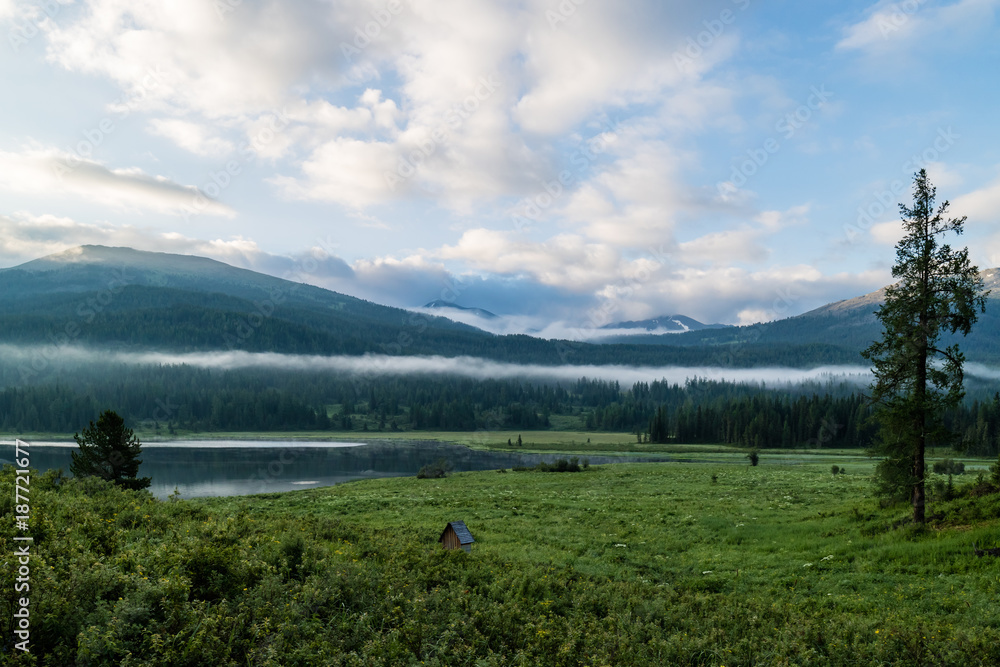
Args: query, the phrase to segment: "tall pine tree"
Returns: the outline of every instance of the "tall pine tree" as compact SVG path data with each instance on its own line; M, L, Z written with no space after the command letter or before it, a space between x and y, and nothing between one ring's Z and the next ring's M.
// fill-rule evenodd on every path
M940 342L942 332L968 334L985 306L986 295L977 267L969 264L967 249L954 250L947 244L939 243L938 238L949 233L962 234L965 218L945 219L948 201L934 209L936 192L923 169L914 176L913 207L899 204L905 235L896 246L896 263L891 272L898 281L886 289L885 302L876 313L884 328L884 335L861 354L873 364L872 400L880 430L871 453L882 458L876 469L877 490L884 496L910 499L914 522L921 523L925 521L925 448L930 444L947 443L953 438L944 425L943 412L958 405L963 396L963 356L956 343L944 348Z

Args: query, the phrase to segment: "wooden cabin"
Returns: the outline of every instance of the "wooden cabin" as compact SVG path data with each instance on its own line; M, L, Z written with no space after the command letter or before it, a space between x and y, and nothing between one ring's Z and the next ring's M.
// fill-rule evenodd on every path
M475 541L469 530L463 521L455 521L447 524L439 539L439 541L445 549L455 549L460 548L471 554L471 544Z

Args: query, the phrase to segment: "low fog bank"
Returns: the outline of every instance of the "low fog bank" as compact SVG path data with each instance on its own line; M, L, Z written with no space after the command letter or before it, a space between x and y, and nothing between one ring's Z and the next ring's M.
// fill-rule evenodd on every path
M298 355L236 351L177 353L149 351L97 351L80 347L56 346L27 347L0 345L0 358L7 365L41 373L57 365L70 367L103 364L186 366L219 370L258 368L289 371L328 372L367 376L446 375L485 379L519 378L527 380L573 382L583 377L618 382L627 387L641 381L665 380L676 384L695 378L743 383L764 383L769 386L793 385L811 381L867 384L871 378L870 369L860 366L824 366L808 369L773 367L749 368L693 367L642 367L615 365L574 365L552 366L509 363L474 357L408 356L377 355L347 356ZM969 374L991 373L983 377L1000 377L1000 371L981 367L981 373L976 373L970 363Z

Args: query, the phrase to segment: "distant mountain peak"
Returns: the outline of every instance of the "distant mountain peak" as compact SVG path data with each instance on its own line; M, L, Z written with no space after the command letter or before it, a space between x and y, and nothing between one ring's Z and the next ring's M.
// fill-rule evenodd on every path
M705 324L687 316L677 314L673 315L665 315L643 320L618 322L602 326L601 329L641 329L652 332L656 331L678 333L708 329L726 328L730 325L716 324Z
M98 265L115 267L130 266L146 269L168 268L173 271L182 268L194 268L223 270L237 272L249 271L209 258L184 254L139 250L128 247L120 247L97 245L81 245L35 259L11 268L28 272L51 271L59 270L71 265Z

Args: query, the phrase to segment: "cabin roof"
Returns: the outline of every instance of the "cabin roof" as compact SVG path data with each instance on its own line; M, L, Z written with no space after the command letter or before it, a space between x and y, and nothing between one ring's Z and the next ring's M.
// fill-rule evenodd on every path
M448 523L438 542L442 541L449 527L454 531L459 541L459 543L463 545L473 543L475 541L464 521L454 521Z

